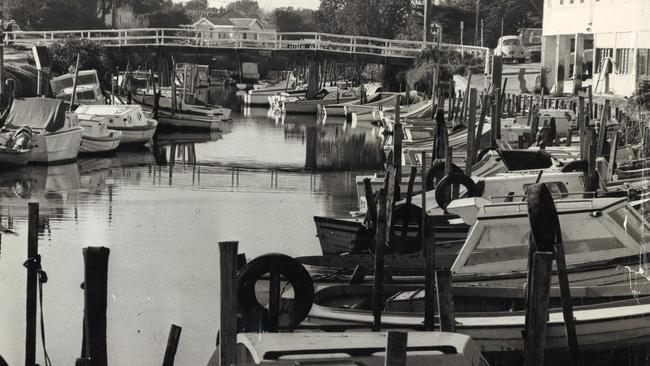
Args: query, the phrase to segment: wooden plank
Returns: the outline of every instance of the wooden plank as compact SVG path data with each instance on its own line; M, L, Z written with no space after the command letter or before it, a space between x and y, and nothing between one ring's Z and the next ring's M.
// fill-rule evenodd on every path
M93 361L93 365L102 366L107 366L107 345L106 341L107 331L107 320L106 316L107 300L107 285L108 263L110 249L103 247L88 247L83 249L85 274L84 277L84 296L85 300L84 313L84 332L82 352L82 358L89 358Z
M562 239L562 235L560 230L558 229L557 242L554 246L557 272L561 295L561 302L567 338L567 347L569 351L569 355L572 360L572 364L577 365L579 364L579 351L575 325L574 320L573 307L571 301L572 300L566 264L565 256Z
M440 331L447 332L456 332L455 321L454 303L453 296L453 292L452 275L449 269L435 270L436 292L438 300L438 312L440 320Z
M466 160L465 174L471 178L473 165L475 164L476 154L474 150L476 135L476 118L477 90L473 88L469 92L468 112L467 127L467 137Z
M237 259L238 242L234 241L219 242L220 286L220 328L219 361L219 365L231 365L237 363L237 316L237 291L236 287L237 277L236 263Z
M163 361L163 366L173 366L174 364L175 357L180 339L182 328L176 325L172 324L170 328L166 349Z
M613 180L616 163L618 146L619 144L619 136L618 131L615 131L613 135L611 144L610 149L610 154L609 158L608 165L607 177L605 177L608 182Z
M407 366L407 351L408 333L404 331L387 331L387 342L386 349L385 366Z
M531 298L528 303L527 312L530 322L525 331L525 347L524 366L543 366L545 346L546 345L547 323L549 306L550 284L552 270L553 252L535 252L533 255L532 277L530 293Z
M607 125L609 121L611 111L609 99L606 99L603 107L603 111L601 115L601 118L598 133L598 140L597 145L596 158L603 156L604 147L607 137Z
M395 178L392 174L387 174L384 181L384 187L379 191L378 204L377 223L374 244L375 244L373 296L372 299L373 323L373 331L379 331L381 328L381 314L383 307L383 291L384 259L383 257L386 240L386 209L387 193L390 187L389 182Z
M275 333L279 331L280 311L281 285L281 280L280 275L277 269L272 269L270 274L269 287L269 315L268 332Z
M25 350L25 366L34 366L36 355L36 334L37 312L37 285L38 266L40 266L40 260L38 256L38 232L39 210L39 204L31 201L28 205L28 229L27 252L26 312Z

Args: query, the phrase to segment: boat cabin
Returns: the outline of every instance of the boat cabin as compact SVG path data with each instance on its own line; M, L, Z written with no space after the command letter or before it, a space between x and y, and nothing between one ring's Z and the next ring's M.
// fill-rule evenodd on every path
M245 364L254 364L269 363L289 365L385 365L387 333L383 332L330 332L304 333L238 333L238 350L239 362ZM407 359L409 365L488 366L487 362L472 339L468 336L460 334L443 332L421 332L409 331L407 343Z
M76 104L104 104L104 100L96 70L81 70L78 72L77 83L75 93L76 94L75 98ZM57 99L62 99L67 101L71 100L73 90L75 73L70 73L52 79L50 83L53 93Z
M128 128L130 127L147 125L147 119L140 105L80 105L75 111L81 121L102 119L106 122L106 126L110 129Z
M559 215L567 266L571 267L577 265L602 262L638 255L645 250L640 246L650 240L650 226L628 202L627 198L598 198L594 199L576 199L556 200L555 204ZM457 275L470 276L474 275L486 276L525 272L527 268L530 228L526 202L484 204L479 210L476 222L471 229L465 243L452 267L452 271Z

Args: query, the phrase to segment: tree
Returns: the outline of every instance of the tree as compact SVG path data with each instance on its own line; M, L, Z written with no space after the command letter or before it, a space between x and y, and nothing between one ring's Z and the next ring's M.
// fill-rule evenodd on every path
M45 3L38 0L3 0L0 4L0 9L6 18L15 20L21 28L26 30L69 29L86 29L103 27L103 24L96 18L95 8L89 5L87 0L51 0Z
M208 9L209 3L208 5L208 0L190 0L184 4L185 9L191 11L207 11Z
M318 30L315 22L314 11L309 9L295 9L291 7L287 7L285 8L277 8L273 10L272 17L273 21L275 24L277 31L282 32L314 32Z
M342 34L379 37L386 38L394 38L406 23L407 18L411 11L411 0L322 0L316 13L316 17L319 30L323 32Z
M167 28L176 28L183 24L188 24L191 20L186 11L182 5L174 4L176 5L166 7L148 14L149 24L150 27Z
M76 62L78 53L80 57L80 70L86 70L93 69L97 70L100 77L105 73L106 69L103 61L106 54L104 46L97 42L86 39L68 37L66 39L52 43L48 48L48 53L51 60L52 71L56 73L63 74L68 72L70 66L74 66Z
M260 8L257 0L238 0L232 2L227 5L226 9L229 10L234 11L246 17L252 18L256 18L260 12Z

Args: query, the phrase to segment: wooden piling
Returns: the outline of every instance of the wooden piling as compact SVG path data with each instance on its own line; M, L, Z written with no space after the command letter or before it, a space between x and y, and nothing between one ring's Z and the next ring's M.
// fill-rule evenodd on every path
M577 335L575 326L573 308L571 301L570 285L568 275L563 244L562 239L561 230L558 229L557 243L554 245L556 265L561 297L561 303L563 311L563 316L565 324L565 329L567 337L567 346L573 365L579 365L579 351L577 339Z
M535 252L533 255L533 264L531 274L531 288L529 293L531 297L528 302L527 312L527 316L529 320L525 332L525 347L524 366L541 366L543 365L546 342L550 287L552 270L553 252Z
M483 133L483 127L485 123L488 111L490 107L489 104L490 97L487 93L483 97L481 105L481 112L479 118L476 134L475 142L473 147L473 151L474 161L476 161L478 152L480 149Z
M363 182L364 184L366 202L367 210L370 216L372 222L372 226L375 227L377 220L377 204L374 197L372 189L370 179L366 177Z
M390 185L389 181L395 178L389 174L385 178L384 183L384 187L380 190L378 200L378 208L375 238L374 243L375 247L373 295L372 300L373 322L373 331L379 331L381 328L381 314L383 307L383 301L384 249L386 241L386 230L387 226L386 219L386 203Z
M387 331L387 342L386 349L385 366L407 366L407 351L408 333L404 331Z
M580 159L585 159L586 154L584 150L585 143L586 121L584 112L584 108L585 98L581 94L578 98L577 112L576 115L578 126L578 134L580 145Z
M607 98L604 104L599 127L598 134L598 140L597 145L596 158L603 156L604 148L607 138L607 125L609 121L610 117L610 102Z
M460 116L460 124L464 124L467 114L469 98L468 98L471 88L472 90L471 85L472 73L471 69L468 69L467 76L467 84L465 92L463 96L463 103Z
M163 360L163 366L173 366L174 364L175 357L180 339L182 328L179 326L172 324L169 332L167 344Z
M475 127L476 123L476 115L477 93L476 89L472 88L469 92L469 101L467 125L467 134L465 174L471 178L473 165L475 164L476 154L475 150L474 150L476 135Z
M408 184L407 186L406 207L409 208L411 207L413 191L414 184L417 173L417 167L413 166L410 172ZM405 244L407 239L408 227L410 220L410 208L404 211L403 222L400 240L402 241L402 244Z
M613 180L616 164L619 136L618 131L615 131L613 135L611 144L610 149L610 154L609 158L608 165L607 177L605 177L608 182Z
M4 99L4 44L4 36L2 27L0 27L0 108L3 107Z
M77 81L79 68L80 66L80 55L78 52L76 61L75 72L73 80L72 92L71 97L69 109L69 112L72 112L75 100L76 94Z
M107 320L106 316L107 304L108 258L109 260L110 249L105 247L88 247L83 249L84 263L84 328L82 354L82 358L90 359L93 366L105 366L108 364L107 357L107 345L106 341L107 329Z
M219 242L220 261L220 331L219 354L220 365L231 365L237 363L237 293L236 289L237 275L236 265L238 246L238 242L233 241L229 242Z
M393 165L395 169L395 187L393 192L395 201L399 201L401 195L400 190L400 185L402 174L402 146L403 132L402 125L400 121L400 113L401 99L399 93L395 99L395 122L393 132L393 156L394 160Z
M501 106L500 102L502 89L502 56L493 56L492 69L492 87L494 98L494 102L492 110L492 118L491 125L492 123L491 138L491 147L496 147L496 140L500 139L500 131L498 131L499 121Z
M36 334L37 312L37 286L38 267L36 264L40 262L38 251L38 233L39 207L39 203L30 202L28 205L28 229L27 252L27 263L26 310L25 354L25 366L33 366L37 363L35 361L36 355Z
M447 332L456 332L455 321L454 303L453 296L453 292L452 275L449 269L435 270L436 291L438 307L438 311L440 322L440 331Z

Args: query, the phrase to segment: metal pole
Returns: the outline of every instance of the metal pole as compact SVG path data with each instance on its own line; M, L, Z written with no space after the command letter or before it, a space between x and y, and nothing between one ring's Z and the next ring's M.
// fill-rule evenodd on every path
M431 41L432 37L430 26L430 21L429 17L431 8L431 0L424 0L424 8L423 12L424 20L424 28L423 41L426 42Z
M478 39L479 33L479 8L480 0L477 0L476 3L475 25L474 44L476 46L478 45L479 37Z
M4 36L2 27L0 27L0 104L2 103L3 99L4 88L3 84L4 70L4 60L3 62L4 54Z
M482 18L480 24L481 22L480 39L480 46L483 47L484 47L484 21Z

